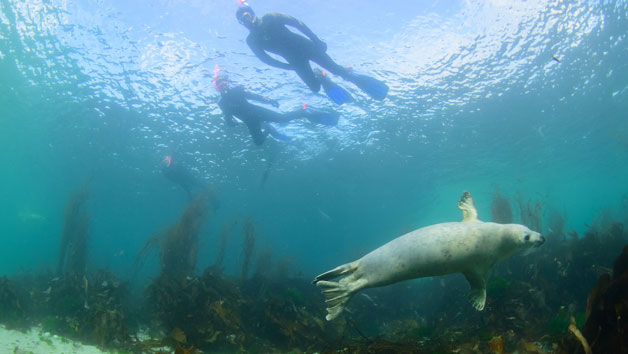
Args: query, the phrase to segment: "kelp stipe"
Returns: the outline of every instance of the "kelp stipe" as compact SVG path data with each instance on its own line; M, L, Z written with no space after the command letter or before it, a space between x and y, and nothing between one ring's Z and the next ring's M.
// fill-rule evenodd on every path
M244 223L243 228L244 239L243 240L242 251L243 257L241 273L241 278L242 280L246 279L248 274L251 261L253 254L255 243L256 234L254 226L252 220L249 218L247 218Z
M493 222L501 224L508 224L513 223L513 217L512 208L510 203L508 199L500 193L499 186L496 185L493 193L491 205L491 218Z
M86 207L86 203L88 196L88 184L86 182L70 195L66 205L64 224L61 235L58 261L57 266L57 274L60 276L65 274L80 275L84 275L87 258L87 246L89 234L89 219Z
M212 192L208 187L191 199L178 222L167 230L161 242L160 252L161 270L161 276L166 276L176 278L181 278L193 274L195 269L200 231L202 226L206 220L209 213L214 210L211 208Z

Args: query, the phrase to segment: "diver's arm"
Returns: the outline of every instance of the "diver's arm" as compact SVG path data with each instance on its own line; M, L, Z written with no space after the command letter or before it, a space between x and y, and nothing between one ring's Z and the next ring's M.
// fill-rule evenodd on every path
M234 120L233 116L229 111L227 107L224 103L223 98L221 98L218 103L218 105L221 110L223 114L223 117L225 122L228 126L233 127L236 125L236 121Z
M249 99L264 103L269 104L275 107L276 107L280 106L277 100L271 99L268 97L253 93L246 89L244 90L245 96L248 100Z
M284 25L288 25L297 29L307 36L308 38L318 46L323 48L325 52L327 48L325 43L315 34L301 21L292 16L280 13L276 14L276 20Z
M266 53L263 48L260 47L256 42L249 37L247 39L247 43L255 55L263 62L271 66L276 67L282 69L291 70L293 69L291 65L287 63L282 62L273 58Z

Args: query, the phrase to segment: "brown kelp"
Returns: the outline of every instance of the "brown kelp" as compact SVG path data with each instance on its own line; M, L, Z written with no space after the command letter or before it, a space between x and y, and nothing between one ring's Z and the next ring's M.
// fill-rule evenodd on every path
M254 275L258 277L267 278L271 275L270 274L273 269L273 265L272 250L270 246L266 245L259 251L256 260L255 271Z
M11 326L19 326L25 322L24 310L20 302L18 291L15 287L14 283L9 280L5 275L0 278L0 323L5 323Z
M558 353L576 353L580 352L607 353L628 353L628 245L626 245L621 253L614 261L612 274L601 274L595 286L588 295L585 320L580 334L572 322L569 329L574 333L574 337L567 337L562 340L559 347Z
M541 201L537 201L532 204L529 202L524 202L523 198L520 194L518 198L518 203L520 208L521 224L522 224L537 232L542 232L542 217L541 212L543 208Z
M127 318L129 311L129 291L127 285L123 283L113 274L102 269L91 274L79 276L70 274L60 278L54 278L48 281L47 288L39 297L43 296L44 303L39 313L42 329L49 332L77 339L104 347L128 345L131 341L130 333L127 322Z
M252 221L250 218L246 218L244 222L243 229L243 235L244 237L242 247L242 254L243 256L241 274L241 279L245 279L248 275L250 265L254 250L256 235L255 229Z
M155 244L155 239L160 239L160 255L161 267L160 274L148 288L149 310L153 325L169 333L178 333L175 329L181 330L187 339L199 339L198 335L192 329L193 320L187 316L198 311L196 299L199 291L198 277L194 275L196 265L198 244L202 225L206 222L209 215L213 210L212 205L212 192L208 187L190 200L177 223L169 228L164 232L150 238L143 249L148 249ZM173 338L180 338L184 337L180 335Z
M499 186L496 185L493 193L491 205L491 218L493 222L503 224L509 224L513 222L513 215L511 205L508 199L500 193Z
M140 249L135 259L134 264L134 276L138 273L144 265L146 261L153 252L159 249L160 243L163 237L164 231L158 231L149 237L144 243Z
M86 208L86 203L88 196L88 189L87 183L85 183L71 194L66 204L64 224L61 235L58 261L57 266L57 275L67 274L80 275L84 274L87 256L87 245L89 233L89 219Z
M196 266L196 262L198 245L201 228L207 218L209 212L213 210L211 207L212 194L211 189L207 188L191 199L180 218L178 223L170 227L165 233L161 241L160 253L161 267L161 276L165 276L179 279L185 276L193 274Z
M238 219L233 220L224 224L221 231L220 240L216 260L212 267L217 271L222 271L222 265L226 252L228 241L231 236L233 228L238 224Z
M236 283L208 269L202 276L193 275L182 278L175 278L167 276L161 276L155 279L149 289L149 296L151 316L151 327L160 329L169 335L163 341L167 344L193 345L197 347L206 347L226 349L230 351L238 351L244 343L247 336L244 331L241 313L243 304L243 297Z
M564 217L561 213L556 210L552 210L549 215L547 234L546 241L547 247L554 247L560 243L558 242L565 240L566 236L564 228L566 222Z

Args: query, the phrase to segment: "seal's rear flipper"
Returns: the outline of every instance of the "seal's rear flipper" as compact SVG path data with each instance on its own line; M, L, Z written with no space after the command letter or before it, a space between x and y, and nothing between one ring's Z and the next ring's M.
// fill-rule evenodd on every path
M343 311L345 306L348 301L359 288L360 282L348 281L349 278L344 278L339 282L326 281L343 275L354 273L357 267L357 262L352 262L340 266L317 276L312 282L313 283L321 288L326 300L328 314L325 318L329 321L333 320Z
M326 299L327 309L328 314L326 316L326 320L330 321L336 318L343 311L348 300L352 297L353 293L349 288L348 284L339 282L333 282L321 280L316 282L316 285L320 287Z
M319 275L315 277L315 279L311 283L316 284L322 280L330 280L342 275L347 274L353 273L356 267L354 263L348 263L337 267L329 271Z
M485 275L476 273L464 273L464 274L470 285L470 290L469 299L476 310L481 311L484 309L486 298L486 288Z

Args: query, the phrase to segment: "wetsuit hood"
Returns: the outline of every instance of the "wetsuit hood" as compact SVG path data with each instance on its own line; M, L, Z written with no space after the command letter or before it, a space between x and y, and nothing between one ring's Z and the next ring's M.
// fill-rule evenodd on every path
M236 17L239 23L243 24L242 17L244 13L248 13L252 15L252 17L255 17L255 14L252 8L245 2L243 2L239 7L236 12Z
M221 70L216 69L214 73L214 78L213 83L216 90L222 93L229 88L230 81L227 73Z

